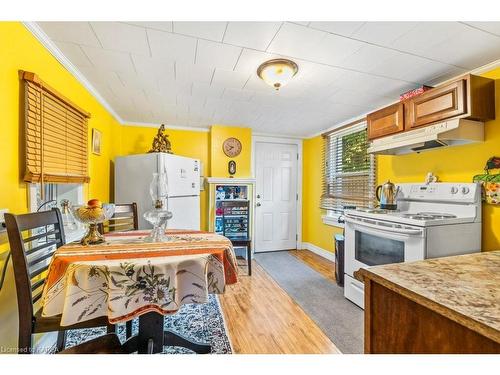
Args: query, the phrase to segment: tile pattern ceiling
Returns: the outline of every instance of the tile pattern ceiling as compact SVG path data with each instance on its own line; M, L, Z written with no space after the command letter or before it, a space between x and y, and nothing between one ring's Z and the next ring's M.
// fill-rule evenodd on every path
M303 136L313 134L341 122L397 100L400 93L425 83L431 84L500 59L500 22L198 22L38 22L41 28L125 122L158 123L181 126L206 127L213 123L248 126L259 132ZM256 75L256 69L262 62L275 57L284 57L294 60L299 66L299 73L288 86L277 92L263 83Z

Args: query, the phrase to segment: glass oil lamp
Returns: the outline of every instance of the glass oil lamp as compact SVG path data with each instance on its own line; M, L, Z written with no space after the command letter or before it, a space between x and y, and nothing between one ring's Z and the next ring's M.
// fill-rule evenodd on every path
M172 217L172 213L168 211L168 182L166 173L153 173L153 178L150 184L150 193L153 208L145 212L143 216L145 220L149 222L153 227L153 228L149 235L144 240L148 242L161 242L166 241L165 228L168 220Z

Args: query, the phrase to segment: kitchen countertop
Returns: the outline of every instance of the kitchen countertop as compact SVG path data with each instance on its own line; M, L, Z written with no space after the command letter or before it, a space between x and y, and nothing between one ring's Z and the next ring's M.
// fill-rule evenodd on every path
M401 263L370 267L355 272L355 277L361 280L368 278L454 321L495 341L500 344L500 251L495 251L424 260L415 262Z

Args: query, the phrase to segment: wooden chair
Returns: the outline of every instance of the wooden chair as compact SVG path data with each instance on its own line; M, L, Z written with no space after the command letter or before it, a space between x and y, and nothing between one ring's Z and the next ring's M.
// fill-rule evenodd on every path
M108 233L112 231L123 231L138 230L138 221L137 204L135 202L128 204L115 204L115 211L113 217L107 222L98 225L98 229L101 234ZM127 338L131 337L132 333L132 321L126 321L126 336Z
M107 233L111 231L123 231L138 230L138 220L137 205L136 202L128 204L115 204L115 211L113 217L105 223L99 224L98 228L99 232L103 234Z
M60 316L46 317L41 317L41 298L50 260L55 250L66 243L62 218L59 209L55 208L50 211L20 215L5 214L5 222L8 234L13 264L18 303L19 331L18 352L27 354L32 352L32 334L59 331L57 343L58 350L64 349L65 331L71 329L107 326L109 332L114 330L114 326L109 325L107 317L101 317L73 325L64 327L60 325Z

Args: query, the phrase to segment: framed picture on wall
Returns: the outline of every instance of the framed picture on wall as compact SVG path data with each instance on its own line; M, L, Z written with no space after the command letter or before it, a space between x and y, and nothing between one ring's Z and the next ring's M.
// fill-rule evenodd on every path
M94 128L92 130L92 153L97 155L101 155L101 148L102 134L98 129Z

